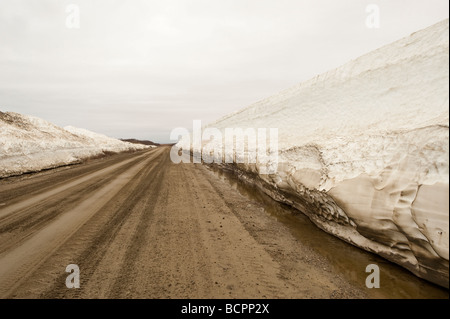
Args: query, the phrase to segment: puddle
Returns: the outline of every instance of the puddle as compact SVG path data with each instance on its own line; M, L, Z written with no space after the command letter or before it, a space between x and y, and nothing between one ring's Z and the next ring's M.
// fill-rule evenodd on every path
M435 299L442 298L449 299L449 292L445 289L421 279L399 266L388 261L380 256L364 251L322 231L311 222L309 218L288 206L277 202L264 193L240 180L231 172L224 171L214 167L210 167L211 171L243 195L262 204L266 212L288 227L292 234L298 240L329 260L333 271L342 275L349 281L364 288L370 298L412 298L416 299L429 298ZM367 289L365 285L366 278L369 274L365 272L366 266L370 264L377 264L380 269L380 288Z

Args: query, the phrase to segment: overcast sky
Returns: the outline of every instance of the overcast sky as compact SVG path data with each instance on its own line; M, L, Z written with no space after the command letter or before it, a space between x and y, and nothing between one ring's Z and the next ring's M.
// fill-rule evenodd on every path
M200 119L205 124L307 79L343 64L361 55L440 21L448 17L449 0L389 0L379 1L349 0L157 0L0 0L0 110L17 112L37 116L61 126L71 125L88 129L115 137L150 139L162 142L169 142L169 132L176 127L192 128L192 119ZM367 28L367 4L377 4L380 10L380 28ZM80 28L67 28L76 26L76 11L68 4L76 4L80 10Z

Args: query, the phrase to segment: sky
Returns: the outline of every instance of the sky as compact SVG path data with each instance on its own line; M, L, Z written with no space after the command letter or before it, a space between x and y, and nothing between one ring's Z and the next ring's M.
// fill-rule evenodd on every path
M343 64L375 49L448 18L449 0L439 0L227 0L0 0L0 111L10 111L40 117L60 126L70 125L87 129L114 137L148 139L159 142L169 142L170 131L177 127L192 128L192 120L199 119L205 124ZM378 20L372 20L377 13L374 4L378 10Z

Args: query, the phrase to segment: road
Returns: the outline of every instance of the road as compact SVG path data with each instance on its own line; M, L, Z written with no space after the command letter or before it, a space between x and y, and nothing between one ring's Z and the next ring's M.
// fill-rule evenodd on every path
M260 204L243 196L201 164L173 164L170 160L168 147L160 147L146 152L116 155L72 166L0 181L0 298L353 298L364 297L364 293L337 274L330 271L328 261L310 250L291 235L284 225L266 213ZM70 264L77 264L80 270L80 288L66 288L66 266Z

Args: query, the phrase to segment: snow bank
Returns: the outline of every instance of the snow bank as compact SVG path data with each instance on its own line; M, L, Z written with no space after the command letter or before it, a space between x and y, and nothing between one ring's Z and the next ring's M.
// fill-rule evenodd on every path
M446 287L449 285L449 123L449 49L448 19L363 56L342 66L225 117L208 126L218 128L278 128L279 140L279 163L277 173L269 175L259 174L259 184L274 198L294 206L309 216L314 223L326 231L362 248L379 254L407 268L417 275ZM258 165L238 164L237 169L258 175Z
M107 152L114 152L133 151L148 148L144 145L132 144L82 129L71 127L64 129L38 118L11 112L0 112L0 177L4 177L51 168L78 162L86 158L103 155Z
M146 146L142 144L136 144L119 140L120 139L111 138L105 135L97 133L84 129L71 126L65 126L64 129L69 132L75 135L83 137L86 139L91 141L92 145L96 145L102 148L102 151L107 152L119 152L130 151L156 147L154 146Z

